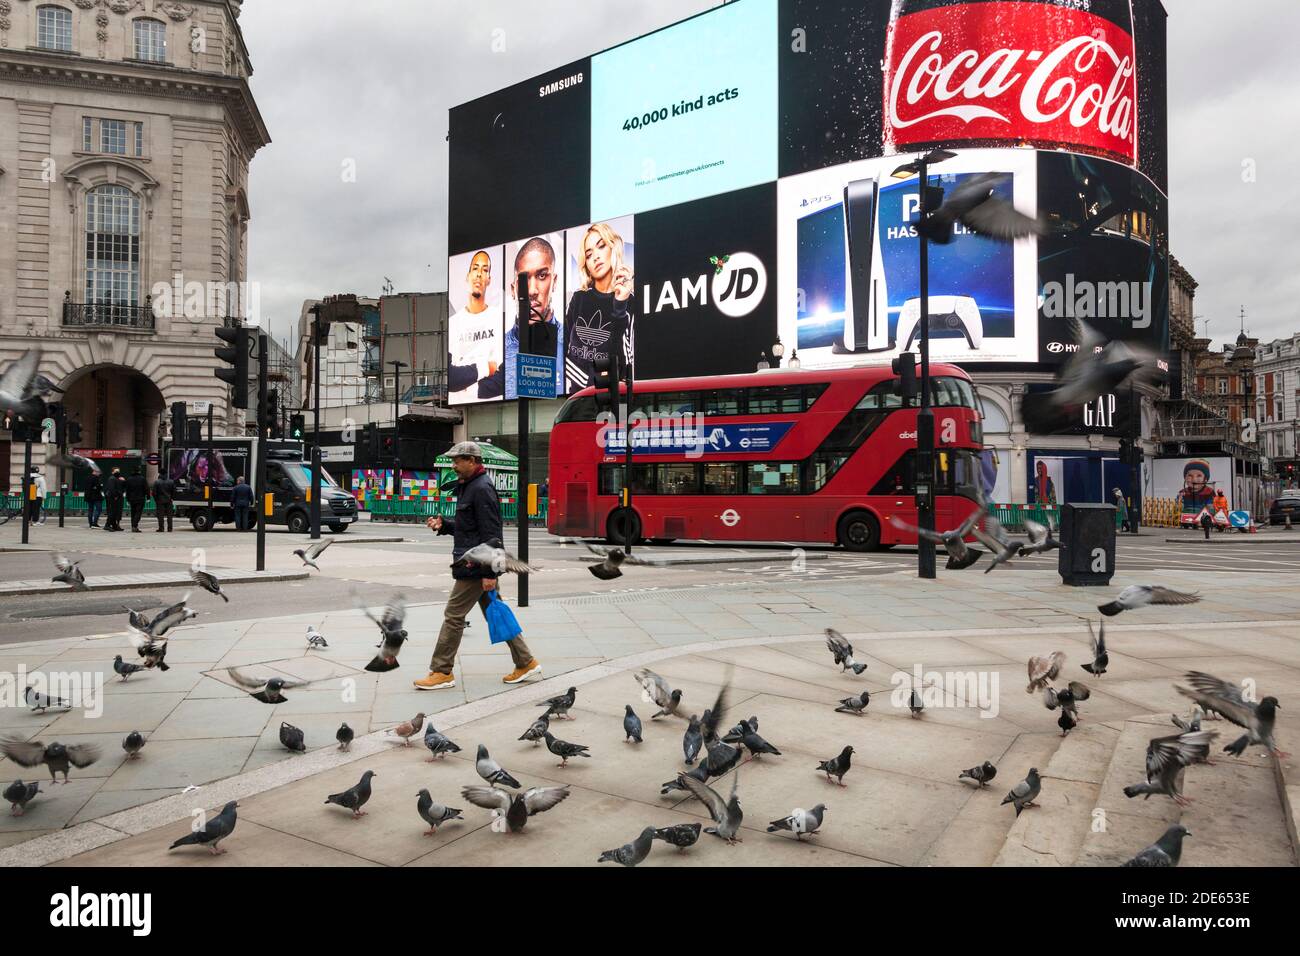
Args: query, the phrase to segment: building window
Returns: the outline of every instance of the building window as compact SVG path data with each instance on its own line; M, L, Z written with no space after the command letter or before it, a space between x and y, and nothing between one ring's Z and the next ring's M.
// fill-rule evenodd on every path
M134 128L135 148L135 156L140 158L143 154L143 124L138 122L133 124Z
M90 152L93 148L93 120L88 117L83 117L83 151Z
M144 18L134 20L135 59L157 62L165 62L166 56L166 27L164 23L151 19Z
M384 390L389 391L394 390L396 386L395 377L390 375L384 376Z
M87 193L86 226L86 303L135 306L139 304L140 270L140 200L125 187L105 184Z
M1217 380L1218 386L1218 395L1228 395L1228 380L1225 378L1220 378Z
M87 152L97 151L104 154L141 157L144 155L143 146L143 123L113 119L97 119L90 117L83 117L83 150Z
M100 152L119 155L126 155L126 123L119 120L100 120Z
M54 6L42 6L37 8L37 43L40 48L72 52L72 11Z
M429 377L427 373L420 373L415 375L415 386L423 388L428 387L429 383Z

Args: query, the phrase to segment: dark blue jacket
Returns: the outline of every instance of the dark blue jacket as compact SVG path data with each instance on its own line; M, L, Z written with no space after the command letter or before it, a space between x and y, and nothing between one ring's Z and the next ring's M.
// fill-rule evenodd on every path
M232 507L252 506L254 497L253 489L246 483L239 483L234 486L232 490Z
M502 537L502 524L499 499L491 478L485 471L465 481L457 481L457 510L454 518L443 518L439 534L453 534L453 560L459 559L465 552L476 545L494 540L500 544ZM453 568L454 579L473 579L493 576L490 569L476 568Z

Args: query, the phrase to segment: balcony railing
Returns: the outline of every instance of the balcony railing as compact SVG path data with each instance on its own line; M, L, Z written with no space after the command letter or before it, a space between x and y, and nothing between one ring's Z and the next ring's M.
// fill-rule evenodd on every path
M132 305L106 302L98 303L75 303L66 298L63 304L62 326L69 328L115 328L151 332L156 330L156 322L151 302L147 296L144 305Z

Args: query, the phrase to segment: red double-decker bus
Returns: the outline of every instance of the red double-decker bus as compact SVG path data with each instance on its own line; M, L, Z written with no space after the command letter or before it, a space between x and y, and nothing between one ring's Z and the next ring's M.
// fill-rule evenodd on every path
M644 539L837 543L850 550L863 551L916 543L915 535L899 531L888 519L895 515L915 527L916 404L905 406L894 374L888 366L818 371L768 371L752 374L636 382L631 412L633 447L630 509L621 505L625 465L624 430L600 410L594 387L575 393L559 410L550 440L548 531L558 535L601 537L618 544ZM967 374L953 365L931 365L936 441L936 526L941 529L955 527L979 507L982 427L973 386Z

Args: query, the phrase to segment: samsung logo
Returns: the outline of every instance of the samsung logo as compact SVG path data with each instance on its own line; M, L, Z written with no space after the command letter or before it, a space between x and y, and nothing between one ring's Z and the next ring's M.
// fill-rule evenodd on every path
M584 73L579 73L560 80L549 83L539 87L539 97L544 97L574 86L582 84L584 80Z

